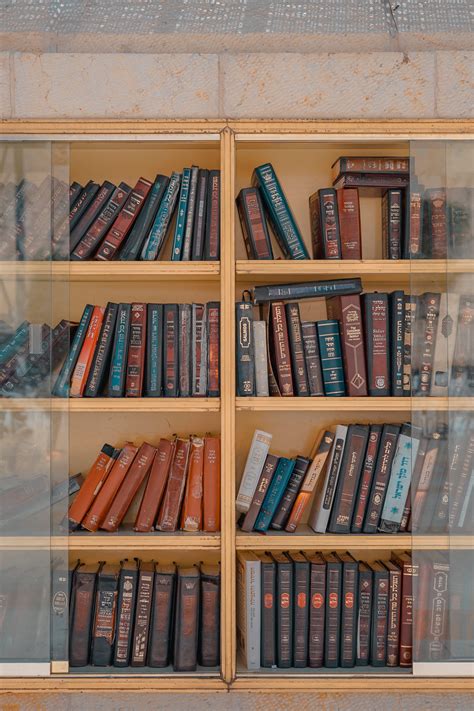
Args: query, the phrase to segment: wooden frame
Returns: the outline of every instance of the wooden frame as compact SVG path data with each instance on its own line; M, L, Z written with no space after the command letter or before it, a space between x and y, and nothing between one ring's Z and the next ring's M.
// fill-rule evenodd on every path
M1 132L6 140L126 140L133 136L143 140L202 140L206 137L219 138L222 179L222 250L220 263L120 263L106 264L87 262L80 264L8 263L1 265L3 278L50 280L85 283L99 281L132 283L142 281L190 279L195 282L219 282L222 317L221 344L221 398L205 400L72 401L68 403L40 399L33 404L34 409L69 410L73 413L96 412L112 413L189 412L220 412L222 448L222 530L220 535L154 537L121 535L105 539L101 536L69 536L68 544L70 551L170 550L191 549L220 551L222 570L222 679L199 676L142 677L133 675L124 677L73 675L24 680L4 679L0 684L5 691L61 691L213 691L231 689L250 691L287 690L291 680L291 690L371 692L378 691L460 691L466 689L465 679L424 679L405 674L367 676L359 674L330 675L326 674L236 675L235 574L235 556L238 549L354 547L358 550L386 550L414 545L410 536L359 536L351 543L351 537L315 537L307 531L288 537L276 535L265 537L235 533L235 508L236 412L332 410L333 402L235 398L234 304L236 283L250 279L256 283L271 279L301 280L323 275L360 275L370 282L382 278L398 284L408 284L413 273L428 283L439 274L472 272L472 263L436 261L414 263L371 261L337 264L326 262L256 262L236 259L234 210L236 147L240 142L269 141L360 141L452 139L462 140L474 137L473 121L422 120L418 121L229 121L222 120L56 121L1 121ZM402 398L368 399L357 402L357 410L408 413L416 403ZM423 549L429 546L471 548L472 539L460 536L454 544L445 536L417 538L416 546ZM443 411L449 407L447 399L437 398L423 404L423 409ZM32 402L0 401L0 410L31 408ZM1 538L0 547L22 549L33 542ZM347 398L338 400L338 409L348 413L355 411L355 404ZM51 547L64 546L65 540L52 540ZM469 409L470 403L465 399L459 402L461 408Z

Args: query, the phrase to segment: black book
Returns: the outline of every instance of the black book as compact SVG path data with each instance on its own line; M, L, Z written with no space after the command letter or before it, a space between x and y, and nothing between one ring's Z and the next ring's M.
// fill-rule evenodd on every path
M131 316L131 304L125 303L120 303L117 314L114 338L112 349L110 370L108 384L108 397L123 397L125 390L126 375L128 356L130 324Z
M367 507L363 531L365 533L377 533L378 526L385 497L398 438L401 429L399 425L385 424L383 428L374 474Z
M273 558L268 554L257 554L260 560L261 566L261 664L262 668L273 668L277 666L276 649L276 606L277 602L276 591L276 564Z
M177 587L176 615L174 635L174 643L173 666L175 671L195 671L197 666L198 636L200 599L200 570L194 566L189 568L179 568L178 572Z
M334 668L339 666L340 652L340 637L341 631L340 627L341 613L342 571L342 561L333 553L323 555L326 562L327 575L326 582L326 603L324 659L324 667Z
M276 607L277 631L277 664L278 668L291 668L293 661L293 604L294 606L293 593L294 588L293 581L293 566L291 561L287 554L283 553L271 553L276 565L276 598L277 602Z
M150 620L153 601L154 584L155 564L152 562L146 562L140 561L138 576L135 616L133 630L131 655L130 664L134 667L144 667L146 663L149 636L150 630Z
M314 668L322 667L324 662L325 628L326 588L326 561L324 557L321 553L306 554L311 565L310 572L309 635L308 660L309 667Z
M196 196L196 203L193 228L192 251L192 261L199 261L203 260L206 223L208 182L209 172L207 169L199 169L198 176Z
M209 170L207 205L206 226L206 230L204 250L204 260L217 261L220 259L220 170Z
M91 653L91 664L97 666L108 666L112 663L115 628L119 566L114 564L103 564L99 572L97 582L95 614Z
M301 323L304 353L305 358L309 389L309 396L324 396L324 387L322 373L321 361L319 349L319 343L316 323L306 321Z
M83 186L76 181L71 183L69 190L69 200L70 210L71 210L79 196L83 190Z
M332 533L350 533L353 514L356 503L356 495L359 487L360 477L364 463L369 435L369 425L350 425L348 429L341 466L327 530Z
M173 628L176 584L176 568L174 564L163 566L156 564L155 569L153 603L151 612L149 645L148 650L148 666L155 668L161 668L166 667L170 664L171 656L172 632Z
M309 618L310 586L310 563L304 554L300 552L289 552L289 556L293 563L294 589L293 597L294 613L293 650L293 663L294 667L303 668L307 666L308 662Z
M201 564L201 574L200 578L201 588L200 592L201 608L199 627L198 660L199 664L204 667L215 667L219 666L220 660L220 570L218 565L207 565Z
M370 564L373 574L373 592L372 615L370 654L370 662L372 666L386 666L387 646L388 602L389 598L389 572L381 562L377 561Z
M138 574L138 569L137 562L125 560L122 564L119 577L118 587L117 614L114 655L113 664L116 667L124 667L129 666L131 650L136 601Z
M349 552L337 554L343 565L342 570L341 622L340 653L340 667L354 667L356 662L357 606L358 584L358 563Z
M118 303L108 302L104 316L99 336L92 361L84 393L84 397L96 397L101 394L106 377L109 372L109 367L111 358L117 315L119 308Z
M253 293L254 304L258 304L275 301L291 301L305 299L311 299L319 297L327 298L332 296L336 296L358 294L362 293L362 284L360 278L354 278L350 279L337 279L325 281L321 280L313 282L286 284L268 285L258 286L254 288Z
M383 253L384 259L398 260L402 258L402 253L403 235L402 230L404 221L403 218L403 196L404 190L400 189L389 189L383 194L382 201L382 233Z
M163 370L164 378L163 389L165 397L178 397L179 393L179 355L178 332L179 328L178 309L178 304L165 304L163 311Z
M91 639L91 633L94 615L96 581L99 568L99 564L80 565L75 569L73 584L73 597L69 646L69 663L71 667L80 667L88 665Z
M391 394L393 396L400 397L404 395L403 382L404 350L404 337L405 295L403 291L394 291L389 296L389 312L390 330L390 352Z
M253 322L253 308L251 303L244 301L236 302L236 357L237 379L237 396L255 396L255 370L254 347Z
M361 533L368 504L378 453L382 431L382 425L371 425L369 432L368 442L356 497L356 504L354 510L351 528L351 533Z
M77 198L71 209L69 217L69 230L72 231L75 227L89 206L99 189L99 185L91 180L86 185Z
M69 580L72 582L72 571L69 575L67 561L60 555L52 560L51 579L51 661L68 661L68 647L69 625L70 594L71 586Z
M70 380L83 345L87 332L94 308L92 304L87 304L82 314L80 322L70 346L69 353L64 362L52 391L53 395L60 397L68 397L69 392Z
M298 303L291 303L285 305L289 341L291 357L291 363L293 378L297 396L309 396L309 387L301 324L299 307Z
M80 241L92 224L97 218L107 204L116 188L114 184L109 181L104 181L94 196L87 209L83 214L81 218L77 223L73 229L70 225L70 237L69 241L71 254L75 249Z
M179 304L179 373L179 391L181 397L191 397L191 374L192 370L191 363L192 331L192 308L191 304Z
M370 650L370 642L372 611L372 587L373 583L372 579L373 575L372 570L368 564L364 562L359 562L358 593L357 608L356 653L356 666L365 666L369 664Z
M284 529L291 512L294 503L309 466L311 464L311 460L302 456L297 456L294 468L287 486L274 515L272 519L270 527L273 529L280 530Z
M169 177L158 174L136 219L121 251L119 256L119 260L126 261L133 261L137 260L142 251L143 245L150 231L164 193L169 184Z
M163 355L163 305L156 303L149 303L147 306L147 318L146 323L147 327L146 346L144 393L145 397L160 397L162 393Z

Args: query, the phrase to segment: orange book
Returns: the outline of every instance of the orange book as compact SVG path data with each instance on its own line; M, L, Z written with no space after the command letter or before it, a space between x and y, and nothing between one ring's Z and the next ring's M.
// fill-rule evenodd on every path
M174 452L175 442L162 438L159 443L156 456L153 462L150 474L139 509L134 526L134 530L140 532L150 532L153 528L154 523L161 503L168 478L170 467Z
M131 444L127 443L121 451L100 491L93 502L87 514L82 522L82 526L90 531L96 532L103 521L109 510L113 500L129 469L138 451L138 447Z
M157 530L175 532L179 524L179 519L185 487L186 477L188 469L189 454L190 448L190 439L177 438L176 445L165 492L155 527Z
M208 532L216 532L220 530L220 465L221 461L220 452L220 439L217 437L205 437L204 444L203 487L203 531Z
M71 378L70 397L82 397L90 370L95 350L99 336L105 309L104 307L95 306L91 318L83 344Z
M182 530L187 531L200 531L202 524L202 507L203 485L204 445L203 438L193 437L191 443L191 447L185 496L183 504L181 526Z
M82 521L106 479L111 468L116 458L114 454L116 450L110 444L105 444L102 448L98 456L89 471L87 477L84 482L70 507L68 515L70 529L74 530Z

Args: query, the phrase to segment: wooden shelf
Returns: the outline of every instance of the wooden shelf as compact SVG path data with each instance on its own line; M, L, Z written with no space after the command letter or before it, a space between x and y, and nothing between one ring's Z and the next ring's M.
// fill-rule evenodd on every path
M120 531L116 533L101 532L94 534L82 531L74 534L53 537L43 536L0 536L0 550L21 550L25 551L40 550L68 550L72 552L101 551L132 551L137 550L144 551L185 549L190 551L211 550L220 551L220 534L176 532L172 533L155 532L147 534L141 534L133 532Z
M174 692L193 693L197 691L228 692L228 685L215 674L200 675L196 673L182 674L171 673L167 675L138 675L127 670L122 674L113 674L113 667L111 672L104 672L100 675L89 675L74 673L67 676L54 675L50 677L34 678L21 678L21 692L50 692L54 691L65 692L92 692L97 693L106 692L125 693L162 692ZM1 678L0 683L0 691L18 693L19 687L19 678Z
M161 412L218 412L220 408L220 398L73 398L69 399L53 398L2 398L0 402L0 410L9 411L41 411L83 413L95 413L106 412L110 413Z
M63 280L71 282L113 282L122 281L129 282L178 281L184 279L188 281L218 281L220 274L220 263L215 261L211 262L175 262L169 261L147 262L122 262L118 261L110 262L95 261L73 262L51 262L47 261L39 262L21 262L5 261L0 263L0 271L2 279L11 278L33 279L42 281L55 280Z
M279 670L278 676L264 676L260 673L251 674L238 674L232 685L232 689L236 691L248 691L287 692L290 685L292 691L306 692L337 693L345 692L356 693L374 693L407 691L435 693L444 692L467 692L467 688L472 689L469 677L441 677L436 678L422 677L415 677L408 671L404 674L400 673L364 674L354 674L354 669L349 669L346 674L339 673L331 675L320 673L287 674L284 670Z
M236 410L243 412L249 411L270 412L296 412L300 411L317 412L394 412L449 411L471 410L473 405L472 398L424 397L417 398L391 397L366 397L360 398L338 397L236 397Z

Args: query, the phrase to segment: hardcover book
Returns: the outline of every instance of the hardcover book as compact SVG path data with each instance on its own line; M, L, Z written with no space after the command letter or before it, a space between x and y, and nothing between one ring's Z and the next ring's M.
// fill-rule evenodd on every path
M268 372L267 363L268 359L267 344L268 339L267 334L267 323L263 320L259 320L252 323L253 331L254 354L255 370L255 393L257 397L269 397L269 392Z
M370 644L370 637L372 614L373 582L373 575L371 567L366 562L359 561L358 592L358 609L356 635L356 658L355 662L356 666L367 666L369 662Z
M376 464L380 441L382 433L382 425L371 425L370 428L366 452L358 489L356 503L351 528L351 533L361 533L372 484L372 480Z
M260 430L255 430L247 457L236 500L236 510L241 513L246 513L249 509L267 457L272 439L272 434Z
M237 349L236 358L237 380L237 396L253 396L255 393L255 373L254 350L253 319L253 311L252 304L246 301L236 302L236 339Z
M192 261L201 261L203 257L205 236L206 221L206 216L207 206L206 208L209 173L208 169L199 169L198 176L196 199L196 206L194 218L192 250Z
M346 392L342 357L341 350L341 343L339 322L335 320L317 321L318 336L325 396L345 396Z
M368 379L368 392L370 396L390 396L390 358L389 325L388 295L383 293L370 293L362 295L362 301L364 312L364 320L366 343L367 371Z
M335 190L331 188L325 188L318 191L320 206L319 211L321 223L321 232L323 251L323 255L325 259L341 259L342 255L339 223L338 204Z
M276 604L277 600L276 585L276 564L271 555L258 553L258 557L260 561L261 569L261 607L260 611L261 627L261 667L266 668L275 668L277 664L276 651Z
M96 260L113 260L121 246L122 246L134 223L152 186L151 182L143 178L140 178L126 200L124 204L112 226L107 233L95 257Z
M171 256L171 261L181 261L184 239L188 206L191 172L191 168L184 168L182 174L181 185L177 211L177 217L175 227Z
M244 188L239 193L236 200L238 212L248 258L251 259L274 259L270 237L267 226L260 194L257 188Z
M402 258L403 236L402 228L403 226L403 191L400 189L389 189L384 194L382 200L382 242L384 259L398 260Z
M180 173L173 172L167 185L151 228L143 246L140 257L141 260L150 261L158 259L164 246L169 227L177 204L179 190L181 177Z
M390 349L391 361L390 365L391 375L391 396L400 397L404 395L404 387L403 383L404 371L404 337L405 295L403 291L396 291L389 294L390 322Z
M373 572L373 594L372 617L370 662L372 666L386 666L387 657L387 635L388 613L389 589L389 574L383 563L376 561L370 564Z
M339 219L342 259L347 259L358 260L362 259L362 249L361 230L359 193L357 188L343 188L337 191L337 200Z
M393 460L379 526L379 530L386 533L395 532L399 529L408 494L413 469L416 459L421 436L421 429L409 424L404 424L400 431Z
M245 516L241 525L241 531L250 532L253 530L255 523L269 486L278 464L279 458L272 454L268 454L256 488L249 508Z
M144 383L144 394L148 397L160 397L162 393L163 351L163 304L148 303L147 305L146 328L146 349Z
M292 397L294 393L293 379L292 375L290 347L287 322L285 309L285 305L281 302L275 302L271 304L271 316L272 339L274 363L274 370L281 395L287 397Z
M266 495L255 523L254 530L264 532L268 529L281 499L284 493L294 469L295 465L295 460L281 457L279 461L275 472L268 487Z
M220 438L206 435L204 442L203 488L203 530L206 532L215 532L220 531L221 479L221 472L220 467L221 461Z
M151 611L153 596L155 563L151 562L141 562L139 568L138 575L137 592L130 661L131 667L140 667L145 666L148 644Z
M200 595L201 607L199 637L198 660L202 667L218 667L220 662L220 570L218 565L207 565L201 564L201 590Z
M304 553L290 551L288 555L293 564L294 588L293 599L294 599L293 642L293 666L297 668L306 667L308 662L309 618L310 592L310 564Z
M175 440L169 440L161 437L158 446L157 451L152 463L150 473L134 525L134 530L143 533L152 531L163 497L175 448Z
M165 304L163 308L163 326L164 330L163 335L163 392L165 397L178 397L179 393L178 389L179 385L179 336L178 331L179 327L178 318L178 304Z
M126 372L125 393L125 397L139 397L142 395L144 375L144 369L146 345L146 304L140 303L135 303L131 305L130 324L130 334Z
M130 337L131 304L120 303L118 310L112 351L108 385L108 397L122 397L125 392L125 387Z
M164 496L155 528L161 531L177 531L179 520L179 515L183 498L188 467L190 448L190 439L177 438L172 462Z
M109 302L106 307L97 343L84 392L84 397L96 397L102 393L103 387L110 363L117 315L119 309L119 305L115 303Z
M117 609L117 597L119 573L120 569L117 564L103 564L100 569L97 578L97 586L93 628L92 633L91 664L95 666L110 666L112 662L115 636L115 628Z
M339 557L334 553L324 554L327 572L326 587L326 602L325 633L324 656L324 666L330 668L334 668L339 666L340 656L341 620L342 567L342 563Z
M324 396L324 387L321 366L321 361L319 349L319 344L317 332L317 325L313 322L303 321L301 324L302 335L304 354L308 379L309 391L309 396Z
M339 320L342 351L347 392L350 397L359 396L367 396L367 377L365 361L364 333L360 299L359 295L332 297L326 301L328 319Z
M172 640L172 625L174 614L174 605L176 582L176 568L175 564L165 565L155 564L153 600L151 612L147 665L153 668L164 668L170 664Z
M339 553L338 556L342 563L341 609L340 662L341 667L354 667L356 661L357 649L356 645L357 627L358 589L358 563L349 552Z
M204 260L215 261L220 260L220 170L210 170L209 174L207 204L206 229L206 233L204 249Z
M137 260L143 247L143 244L151 228L164 193L169 182L169 177L158 174L132 227L124 245L119 254L119 259L123 261L132 261Z
M252 670L259 670L261 663L261 560L253 551L239 551L237 555L237 618L236 622L237 630L237 647L247 669Z
M292 474L288 483L285 491L279 503L271 522L271 528L277 530L283 530L289 518L292 508L309 467L311 463L311 460L302 456L297 456Z
M288 284L255 286L253 290L253 301L255 305L267 302L282 301L292 301L304 299L312 299L318 297L325 297L355 294L360 294L362 290L361 280L357 278L351 279L338 279L327 281L320 281Z
M337 425L334 439L325 472L324 480L318 489L308 521L310 527L317 533L325 533L328 523L338 480L346 438L347 437L348 427L343 425Z
M288 332L290 349L293 380L297 396L309 396L309 387L302 334L302 326L300 318L299 305L296 303L285 304L286 317L288 328Z
M393 460L400 431L400 425L387 424L383 426L376 466L374 471L372 484L368 501L363 529L363 533L376 533L378 527L382 509L389 480Z
M271 553L276 565L276 598L277 602L276 606L277 654L277 664L278 668L289 668L293 665L294 623L293 618L294 596L294 579L293 566L291 560L286 553Z
M318 668L323 666L324 660L325 633L326 595L326 561L324 557L321 553L307 553L307 557L310 563L310 598L309 621L308 662L308 666L312 668Z

